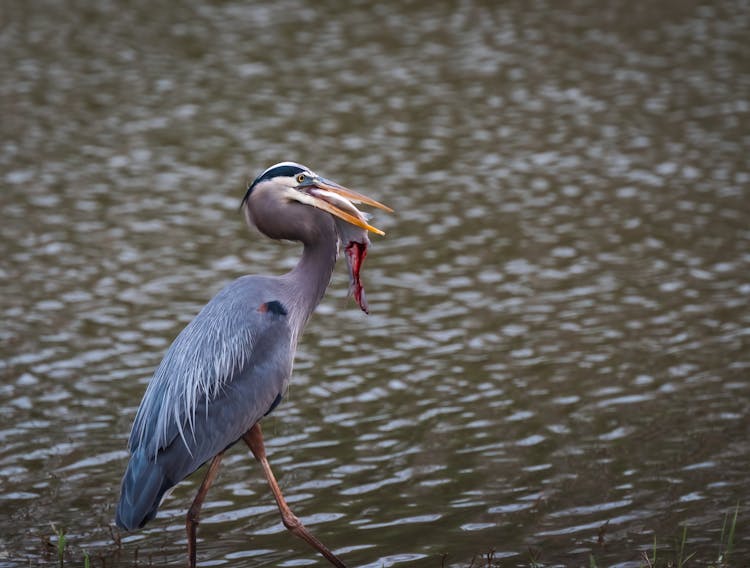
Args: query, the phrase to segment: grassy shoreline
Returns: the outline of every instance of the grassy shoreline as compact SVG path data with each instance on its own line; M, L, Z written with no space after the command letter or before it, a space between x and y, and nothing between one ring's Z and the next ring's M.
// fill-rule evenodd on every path
M719 540L715 545L717 552L709 558L690 549L688 525L682 525L680 536L665 550L656 537L649 551L623 551L621 564L643 568L688 568L694 566L713 568L739 568L741 560L733 555L740 507L739 503L734 509L725 513ZM69 539L65 529L51 525L52 534L43 538L41 558L45 565L74 568L106 568L110 566L130 566L142 568L161 565L150 557L140 558L138 548L126 551L117 531L110 529L112 542L94 551L84 550ZM526 566L533 568L565 565L553 560L546 559L542 550L530 548L525 552L509 560L496 558L494 549L475 554L469 563L452 562L450 552L436 556L434 566L442 568L456 567L467 568L501 568L513 566ZM591 552L588 559L588 568L600 568L596 553ZM33 565L30 558L28 564Z

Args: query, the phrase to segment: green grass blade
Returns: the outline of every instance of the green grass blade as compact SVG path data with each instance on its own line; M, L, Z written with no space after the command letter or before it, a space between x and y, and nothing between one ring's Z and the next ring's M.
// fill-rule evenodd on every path
M64 555L66 544L66 539L65 534L63 529L59 529L57 532L58 541L57 545L59 566L62 568L64 565Z
M680 545L679 555L678 560L678 568L683 568L685 560L684 557L684 550L686 541L687 533L687 525L684 525L683 530L682 539Z
M734 514L730 528L726 547L725 556L728 560L728 558L732 551L738 514L739 510L739 501L735 508Z

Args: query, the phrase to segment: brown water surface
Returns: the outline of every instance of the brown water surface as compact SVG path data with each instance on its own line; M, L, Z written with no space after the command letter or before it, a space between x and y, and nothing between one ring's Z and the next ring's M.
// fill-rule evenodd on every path
M393 206L397 214L374 217L388 237L375 239L363 273L372 313L367 319L346 296L346 273L341 267L302 340L289 397L264 424L270 457L292 506L315 533L355 566L441 566L467 567L474 555L493 550L504 566L529 565L533 556L550 565L637 566L642 549L667 555L686 524L689 550L708 560L717 558L725 514L741 504L734 558L750 557L747 508L750 491L750 307L750 9L746 2L412 2L387 4L282 1L273 3L5 2L0 10L0 207L0 420L0 567L55 564L44 543L55 527L66 529L74 567L88 550L95 566L182 564L185 552L183 516L199 481L196 475L179 486L147 529L124 536L118 553L110 535L130 425L148 379L174 336L221 286L244 273L280 273L294 264L299 248L269 241L246 230L237 208L247 180L273 162L292 159ZM258 467L239 446L229 454L204 509L198 554L202 566L324 566L325 562L284 530Z

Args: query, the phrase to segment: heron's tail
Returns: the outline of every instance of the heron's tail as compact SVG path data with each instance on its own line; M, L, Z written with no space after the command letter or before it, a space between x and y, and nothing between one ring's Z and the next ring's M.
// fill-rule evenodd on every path
M115 522L118 526L126 530L132 530L143 527L149 521L154 518L163 496L174 484L168 478L160 464L147 456L143 448L139 448L132 455L122 481L120 500L117 507Z

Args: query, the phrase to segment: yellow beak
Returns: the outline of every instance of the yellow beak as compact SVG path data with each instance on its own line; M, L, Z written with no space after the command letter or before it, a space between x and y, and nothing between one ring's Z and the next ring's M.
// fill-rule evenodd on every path
M321 177L315 177L310 184L297 188L300 192L296 198L301 202L323 210L349 223L382 236L386 235L383 231L372 226L368 223L364 213L358 210L354 204L357 203L369 205L390 212L394 212L391 208L373 199Z

